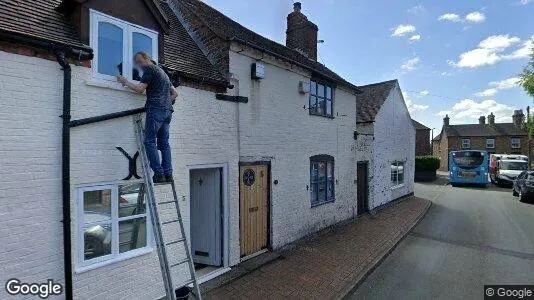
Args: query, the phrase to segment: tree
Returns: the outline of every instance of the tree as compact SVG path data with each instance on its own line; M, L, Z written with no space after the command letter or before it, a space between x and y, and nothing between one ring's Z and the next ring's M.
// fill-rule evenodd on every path
M529 63L525 66L521 74L520 75L520 79L519 83L527 93L528 94L534 98L534 38L530 41L533 46L531 50L530 59Z

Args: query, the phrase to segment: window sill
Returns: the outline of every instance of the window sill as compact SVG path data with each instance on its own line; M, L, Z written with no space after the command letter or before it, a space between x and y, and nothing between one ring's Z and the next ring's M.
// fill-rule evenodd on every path
M336 118L332 115L325 115L317 113L314 113L310 112L309 115L320 117L326 118L329 119L334 119Z
M108 260L102 261L87 265L78 267L75 268L75 274L79 274L100 268L109 265L123 261L149 254L154 250L151 246L131 251L117 257Z
M324 202L313 204L312 203L311 208L313 208L321 206L327 204L336 202L335 201L335 199L334 199Z
M404 183L402 184L396 185L391 187L391 190L395 190L406 186L405 185Z
M85 81L85 84L88 86L103 88L132 93L135 94L140 95L140 94L130 89L123 86L119 83L115 81L113 81L101 79L92 78Z

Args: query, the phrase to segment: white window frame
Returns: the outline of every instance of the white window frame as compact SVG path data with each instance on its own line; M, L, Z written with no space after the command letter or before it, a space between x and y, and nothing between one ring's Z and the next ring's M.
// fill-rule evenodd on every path
M394 161L390 163L390 167L394 165L398 168L401 164L403 168L402 174L403 174L402 178L402 182L399 182L398 173L399 175L398 169L397 170L395 174L396 175L393 175L393 170L391 170L391 176L396 176L395 177L395 180L391 180L392 188L395 188L404 186L406 172L405 171L406 162L404 161Z
M511 138L511 148L513 149L517 149L521 148L521 139L519 138ZM514 141L517 141L517 143L514 143Z
M487 138L486 141L486 148L489 149L494 149L495 147L495 139L493 138ZM491 144L490 142L491 140Z
M461 141L461 148L464 149L470 149L471 147L470 142L470 138L462 138Z
M134 216L123 217L119 217L118 205L119 201L119 186L134 183L144 183L141 181L132 181L130 182L124 182L101 184L82 186L77 188L76 214L77 236L76 243L77 259L76 272L79 273L98 268L107 265L149 253L153 251L154 244L153 239L151 218L150 217L148 203L144 214L138 214ZM84 192L106 190L111 190L111 219L108 221L97 221L90 224L111 223L112 231L111 254L106 255L86 260L84 256L84 232L86 225L84 218ZM146 217L146 222L147 246L122 253L119 252L119 222L140 218Z
M106 22L119 27L123 30L123 67L122 65L123 74L127 79L132 80L131 70L133 69L133 50L132 39L133 33L141 33L151 38L153 42L152 45L152 60L158 62L158 51L159 45L158 36L158 32L153 30L136 25L107 15L91 9L90 12L90 45L94 52L94 56L92 64L92 72L93 78L108 81L117 81L116 76L112 76L105 74L98 73L98 61L99 57L98 48L98 26L100 22Z

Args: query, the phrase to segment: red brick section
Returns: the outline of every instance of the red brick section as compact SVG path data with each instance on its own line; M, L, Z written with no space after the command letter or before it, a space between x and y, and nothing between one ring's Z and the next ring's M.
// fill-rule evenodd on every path
M205 299L278 299L282 298L311 299L338 299L350 292L394 247L415 225L424 216L430 205L430 200L412 197L403 201L393 204L374 215L365 215L350 223L325 232L318 236L298 244L294 249L283 253L280 258L205 294Z

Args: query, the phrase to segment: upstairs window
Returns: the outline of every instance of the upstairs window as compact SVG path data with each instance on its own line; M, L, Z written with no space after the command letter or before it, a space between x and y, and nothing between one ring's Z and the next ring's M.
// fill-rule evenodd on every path
M143 71L135 68L133 60L133 55L140 51L148 53L154 61L158 62L158 33L154 31L111 17L93 10L91 10L90 14L91 30L90 37L92 49L94 49L93 72L95 78L107 80L116 80L116 75L122 75L131 80L140 80Z
M521 142L520 138L511 138L511 148L512 148L516 149L521 148Z
M310 85L309 113L313 115L317 115L327 117L333 117L333 90L331 86L326 84L321 83L317 81L311 80Z
M486 139L486 148L490 149L494 149L495 147L495 139L491 138L487 138L489 139Z
M470 143L470 139L466 138L465 139L461 139L461 148L464 149L470 149L471 147Z
M327 155L318 155L310 158L310 177L311 203L312 207L326 203L335 201L334 184L334 157Z

